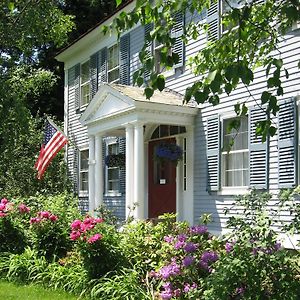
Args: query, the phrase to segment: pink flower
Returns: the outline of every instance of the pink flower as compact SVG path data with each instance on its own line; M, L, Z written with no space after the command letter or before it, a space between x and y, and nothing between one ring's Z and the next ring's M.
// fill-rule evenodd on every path
M101 218L95 218L94 221L96 223L101 223L105 221Z
M30 211L30 208L26 206L26 205L22 203L23 204L20 204L18 208L19 208L19 212L22 214L31 212Z
M30 224L39 223L41 222L41 218L35 217L34 217L30 219Z
M50 217L51 213L48 211L41 211L37 214L42 218L48 219Z
M0 218L4 217L8 214L6 214L2 212L0 212Z
M102 239L102 235L98 233L89 238L87 242L91 244L96 242L97 241Z
M71 225L71 228L74 230L79 230L81 228L81 224L82 224L80 220L77 219L73 221Z
M0 211L4 211L6 209L6 205L2 203L0 203Z
M82 234L78 231L72 231L70 235L70 239L74 241L78 239L81 235Z
M1 201L2 204L6 205L6 204L10 202L5 198L4 197Z
M49 218L52 222L56 222L58 219L58 217L57 216L52 214L52 216L51 214Z

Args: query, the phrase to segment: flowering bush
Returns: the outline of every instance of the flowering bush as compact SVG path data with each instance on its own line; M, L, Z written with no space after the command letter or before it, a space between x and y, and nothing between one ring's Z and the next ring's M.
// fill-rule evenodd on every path
M200 296L200 293L203 279L213 272L215 263L219 258L222 247L222 243L218 240L208 233L207 227L203 225L193 226L194 227L187 228L185 232L178 235L169 235L164 237L164 243L162 246L165 252L168 253L167 258L164 265L156 270L151 271L149 275L153 278L154 285L159 287L159 294L161 299L173 299L177 298L182 299L195 299Z
M118 154L110 154L105 157L105 164L109 167L125 167L126 161L125 155L124 153L120 153Z
M162 161L170 161L176 164L181 160L183 156L183 152L181 148L181 147L176 144L172 143L163 143L159 145L155 150L154 156L155 160Z
M20 204L18 208L16 209L14 204L5 198L3 198L0 202L0 253L2 252L21 253L24 249L28 242L27 240L27 236L20 220L22 220L22 215L28 214L30 210L25 204Z
M30 222L31 228L33 235L33 245L36 250L40 256L45 256L46 259L51 261L54 257L59 258L64 256L71 247L66 230L64 229L63 222L60 222L60 218L56 215L49 211L39 211L36 216L31 218L29 222Z
M108 272L116 270L123 265L126 264L124 256L121 250L119 241L120 237L114 226L105 223L102 218L95 218L87 215L82 221L78 219L74 220L71 225L71 229L70 238L72 241L76 241L83 260L84 265L90 279L98 278Z

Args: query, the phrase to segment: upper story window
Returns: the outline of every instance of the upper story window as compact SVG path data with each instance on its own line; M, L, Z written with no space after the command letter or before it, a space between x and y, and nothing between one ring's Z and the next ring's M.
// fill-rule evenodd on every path
M157 139L165 137L177 135L186 132L186 128L183 126L164 125L159 125L154 131L152 134L151 139Z
M228 133L228 127L233 118L229 119L224 119L222 129L223 147L221 161L222 159L222 187L244 187L248 186L249 178L249 166L248 133L248 117L244 117L240 119L240 127L238 131L233 129Z
M116 44L109 48L108 49L108 68L107 72L108 76L108 82L111 83L118 83L120 78L119 65L119 46L120 45Z
M82 106L88 104L90 101L90 60L87 61L81 64L80 71L80 106Z
M88 190L88 164L89 154L89 150L84 150L79 152L79 191L83 192L87 192Z

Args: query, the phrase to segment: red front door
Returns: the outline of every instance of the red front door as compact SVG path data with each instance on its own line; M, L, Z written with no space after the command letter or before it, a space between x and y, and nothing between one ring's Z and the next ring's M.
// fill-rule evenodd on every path
M165 213L176 213L176 165L171 162L160 162L153 159L156 148L162 143L176 143L175 138L169 138L171 139L166 139L154 141L149 142L149 151L148 168L149 172L148 176L149 180L148 209L148 218L155 218Z

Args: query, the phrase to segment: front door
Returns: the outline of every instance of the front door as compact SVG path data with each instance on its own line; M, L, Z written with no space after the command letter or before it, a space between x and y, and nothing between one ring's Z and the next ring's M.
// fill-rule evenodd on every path
M166 139L153 141L149 142L149 156L148 163L149 177L148 215L149 218L155 218L165 213L176 213L176 165L169 161L165 161L161 162L154 159L154 154L157 147L162 143L176 143L175 137L174 138Z

